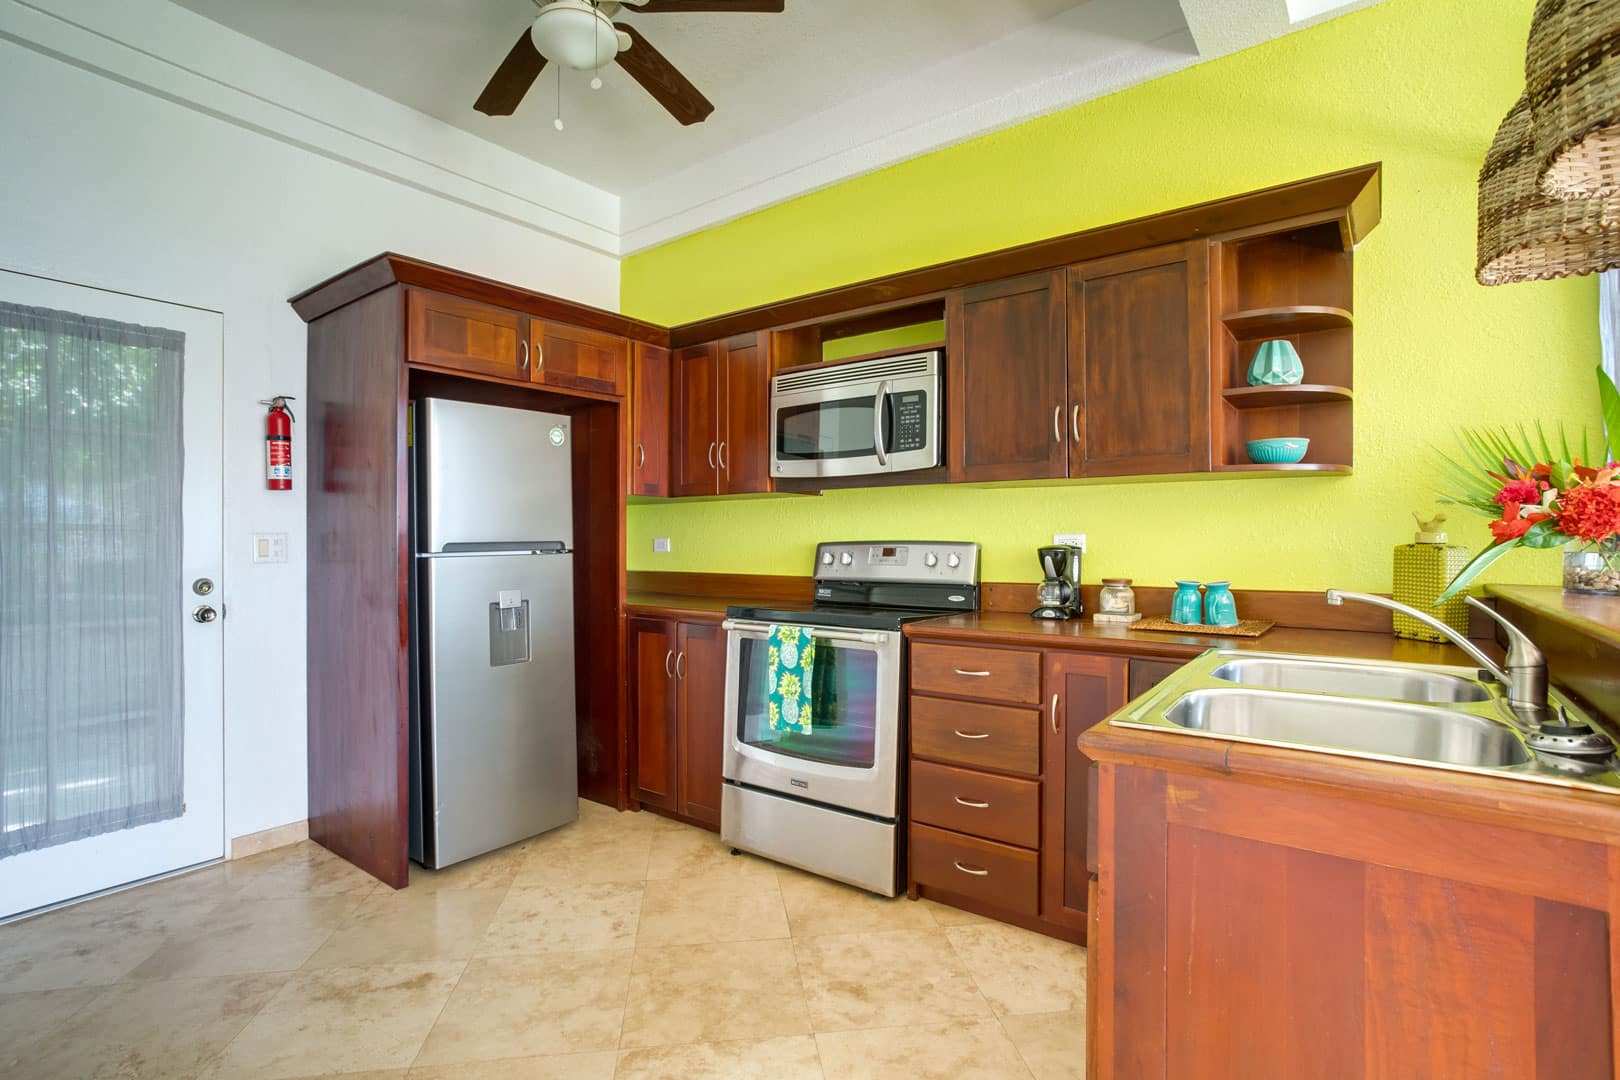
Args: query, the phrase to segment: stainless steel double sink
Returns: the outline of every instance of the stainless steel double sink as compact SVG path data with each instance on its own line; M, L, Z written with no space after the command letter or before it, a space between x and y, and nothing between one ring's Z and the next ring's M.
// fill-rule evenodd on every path
M1620 795L1615 755L1593 761L1540 753L1529 748L1499 684L1470 669L1215 649L1198 658L1110 719L1116 725L1508 777L1529 781L1584 787ZM1580 711L1555 692L1552 699L1578 717Z

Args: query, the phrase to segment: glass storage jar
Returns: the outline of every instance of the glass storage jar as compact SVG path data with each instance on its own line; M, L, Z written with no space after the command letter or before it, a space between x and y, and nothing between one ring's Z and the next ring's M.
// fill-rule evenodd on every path
M1102 583L1102 587L1099 598L1099 612L1106 614L1134 614L1134 592L1132 588L1132 579L1118 578L1105 578Z

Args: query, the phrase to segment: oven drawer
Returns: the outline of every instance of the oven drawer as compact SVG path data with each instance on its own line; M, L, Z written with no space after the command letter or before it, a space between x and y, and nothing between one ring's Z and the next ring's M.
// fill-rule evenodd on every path
M1033 776L1040 774L1041 711L913 695L911 699L911 743L913 755L947 763Z
M1031 915L1039 914L1039 858L1036 852L947 831L920 824L912 824L910 831L910 861L912 880L917 884L950 892L1013 912Z
M1021 780L916 760L911 767L911 820L976 836L1031 848L1039 846L1040 785L1038 781Z
M911 688L916 691L946 694L1002 702L1036 704L1040 701L1041 655L1032 651L918 643L912 646L910 666Z

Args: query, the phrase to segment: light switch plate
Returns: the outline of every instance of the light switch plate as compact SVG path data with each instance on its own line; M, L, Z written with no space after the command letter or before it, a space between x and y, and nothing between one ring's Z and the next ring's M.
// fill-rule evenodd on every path
M286 563L288 559L288 533L254 533L251 562L255 564L270 563Z
M1087 546L1087 538L1085 533L1061 533L1053 535L1053 545L1064 545L1078 547L1084 554Z
M656 553L669 553L671 550L671 542L669 538L654 538L653 543L653 551Z

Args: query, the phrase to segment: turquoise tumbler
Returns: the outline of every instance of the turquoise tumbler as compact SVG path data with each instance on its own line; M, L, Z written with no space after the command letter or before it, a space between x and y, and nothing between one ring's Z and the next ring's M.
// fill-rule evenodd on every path
M1202 598L1200 594L1200 583L1192 581L1176 581L1177 588L1172 600L1171 617L1172 622L1189 625L1198 625L1202 623Z
M1230 590L1230 582L1215 582L1206 584L1207 594L1205 600L1205 619L1209 626L1230 627L1238 625L1239 621L1236 610L1235 600Z

